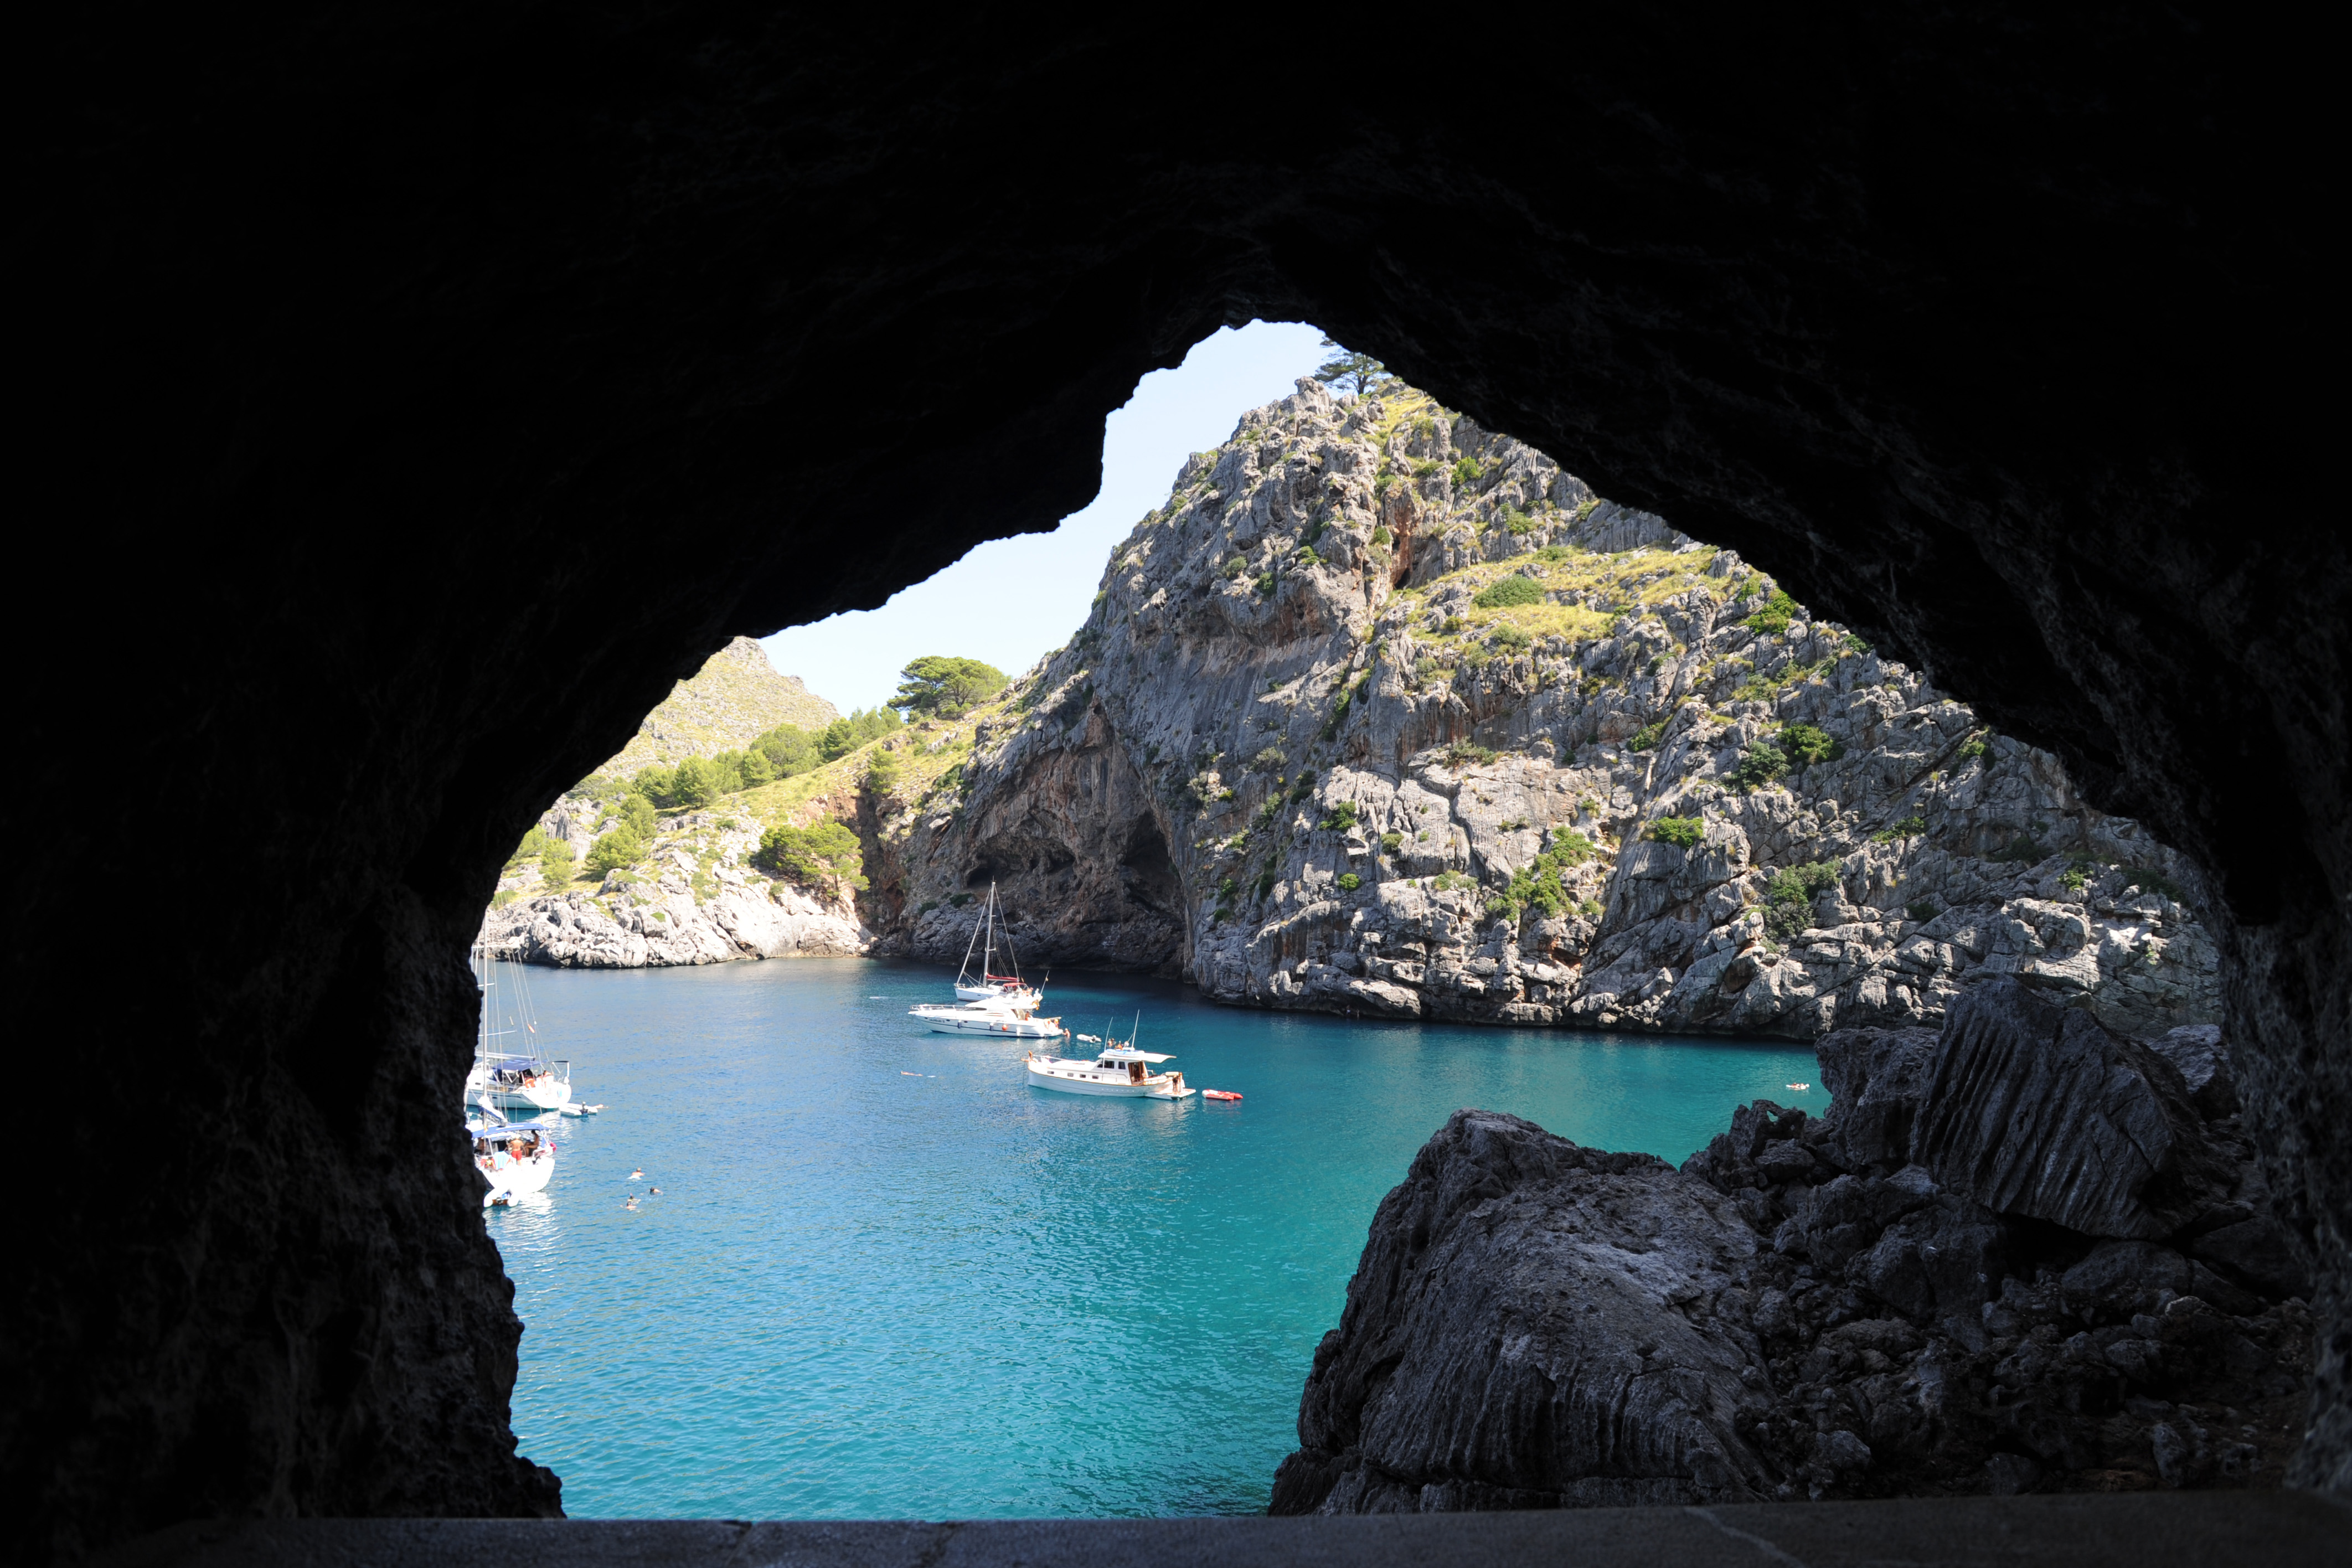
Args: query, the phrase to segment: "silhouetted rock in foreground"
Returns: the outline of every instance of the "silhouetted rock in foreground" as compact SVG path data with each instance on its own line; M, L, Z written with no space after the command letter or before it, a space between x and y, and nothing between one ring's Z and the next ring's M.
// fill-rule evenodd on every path
M2305 1268L2277 1225L2236 1116L2204 1118L2171 1054L2108 1034L2082 1015L2049 1007L2014 982L1995 982L1959 1005L1943 1032L1844 1030L1820 1042L1823 1079L1837 1099L1825 1119L1758 1101L1678 1172L1650 1156L1589 1151L1506 1114L1461 1110L1429 1142L1378 1213L1340 1323L1318 1348L1300 1406L1300 1444L1274 1481L1274 1512L1358 1512L2277 1483L2303 1426L2312 1349ZM2000 1085L2034 1084L2030 1107Z

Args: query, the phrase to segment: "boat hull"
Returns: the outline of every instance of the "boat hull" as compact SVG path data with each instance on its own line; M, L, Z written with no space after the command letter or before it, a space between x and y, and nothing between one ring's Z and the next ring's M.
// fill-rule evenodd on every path
M487 1206L545 1190L551 1179L556 1159L551 1148L536 1155L487 1166L478 1158L476 1166L487 1184L482 1202Z
M534 1112L559 1110L571 1100L571 1084L551 1073L542 1075L539 1083L527 1085L494 1081L483 1068L477 1066L469 1074L466 1085L466 1100L475 1104L485 1099L499 1110L520 1110Z
M1005 1039L1057 1039L1064 1032L1057 1019L1025 1019L1003 1016L953 1016L943 1014L918 1013L913 1016L933 1032L964 1035L975 1035Z
M1063 1076L1034 1061L1026 1066L1030 1086L1056 1092L1118 1098L1139 1098L1179 1100L1198 1091L1164 1077L1141 1083L1108 1081L1086 1078Z

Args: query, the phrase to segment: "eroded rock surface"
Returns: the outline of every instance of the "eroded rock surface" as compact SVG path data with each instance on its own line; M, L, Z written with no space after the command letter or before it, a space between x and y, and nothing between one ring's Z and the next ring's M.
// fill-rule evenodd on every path
M1244 415L1227 443L1189 459L1170 495L1117 549L1087 625L978 722L972 754L935 789L879 814L875 921L889 950L951 962L969 942L975 893L1002 882L1022 952L1033 959L1180 971L1226 1002L1432 1018L1814 1036L1843 1024L1932 1024L1974 982L2010 973L2139 1034L2218 1017L2217 954L2176 881L2191 874L2135 824L2090 808L2053 757L1990 732L1968 709L1787 599L1769 578L1645 513L1607 503L1543 455L1398 386L1349 400L1304 381L1296 395Z
M798 886L750 863L761 839L757 823L744 825L715 813L691 813L666 824L663 842L638 874L609 873L596 890L536 896L493 907L484 916L479 940L492 955L561 967L627 968L703 964L743 959L853 955L866 952L874 942L847 888ZM541 818L565 826L566 811L583 809L566 801ZM587 841L587 827L574 828Z
M2176 1117L2188 1097L2144 1047L2036 999L2013 979L1989 985L1956 1008L1941 1031L1840 1030L1817 1047L1835 1102L1824 1119L1758 1101L1677 1172L1652 1157L1587 1151L1512 1116L1458 1111L1380 1207L1339 1325L1319 1345L1300 1405L1300 1445L1274 1480L1275 1512L1369 1512L1968 1492L2278 1484L2302 1435L2314 1349L2308 1279L2272 1211L2239 1116ZM1941 1130L1970 1124L1981 1107L1969 1068L2001 1052L2046 1047L2063 1032L2062 1068L2109 1063L2101 1093L2053 1092L2038 1149L2110 1149L2118 1131L2164 1127L2168 1143L2127 1181L2084 1180L2083 1161L2037 1161L2047 1180L2020 1184ZM2169 1215L2160 1240L2076 1229L2043 1210L2128 1230Z

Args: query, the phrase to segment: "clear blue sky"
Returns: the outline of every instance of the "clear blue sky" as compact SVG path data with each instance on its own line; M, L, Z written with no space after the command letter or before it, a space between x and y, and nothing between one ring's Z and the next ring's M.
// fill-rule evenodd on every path
M1145 375L1129 402L1105 420L1102 486L1096 500L1050 531L983 543L932 578L900 592L877 611L849 613L778 633L763 640L772 663L845 710L882 703L897 689L897 672L915 657L940 655L978 658L1015 676L1067 639L1084 621L1110 550L1142 515L1163 501L1185 457L1224 441L1243 412L1286 395L1325 358L1320 330L1305 324L1255 321L1242 329L1223 329L1193 348L1180 367Z

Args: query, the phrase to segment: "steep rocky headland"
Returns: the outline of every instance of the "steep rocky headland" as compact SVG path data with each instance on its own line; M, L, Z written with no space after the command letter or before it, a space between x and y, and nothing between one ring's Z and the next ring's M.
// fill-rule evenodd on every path
M1091 615L1068 645L966 726L890 744L946 757L859 798L882 950L942 961L963 952L978 890L1000 883L1024 954L1039 960L1178 972L1225 1002L1452 1019L1813 1036L1843 1025L1931 1025L1972 980L2013 973L2128 1032L2153 1033L2219 1016L2214 947L2183 902L2184 865L2131 822L2088 808L2052 757L1991 732L1919 676L1808 614L1737 557L1599 498L1541 454L1399 388L1349 400L1304 381L1296 395L1244 415L1228 443L1187 462L1170 497L1115 551Z
M1940 1029L1838 1029L1816 1046L1833 1103L1826 1118L1758 1101L1678 1171L1650 1156L1586 1150L1507 1114L1461 1110L1429 1142L1378 1212L1341 1320L1318 1349L1300 1406L1299 1442L1274 1481L1273 1511L1332 1513L2277 1484L2305 1429L2314 1337L2306 1267L2274 1218L2216 1029L2189 1026L2143 1044L2009 977L1969 990Z

